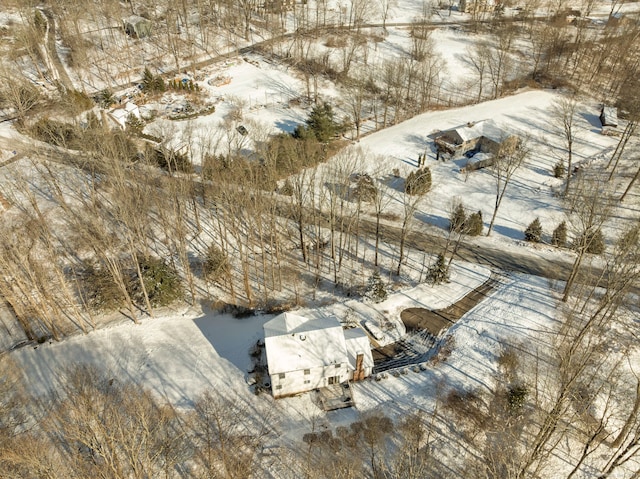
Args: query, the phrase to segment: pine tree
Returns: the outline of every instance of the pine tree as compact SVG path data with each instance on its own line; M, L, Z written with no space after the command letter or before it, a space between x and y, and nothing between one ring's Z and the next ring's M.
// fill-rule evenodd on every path
M147 91L151 91L153 90L154 82L154 77L149 68L147 67L146 66L143 72L143 78L142 80L143 90Z
M451 214L450 221L449 230L452 232L461 232L465 230L467 220L465 211L462 203L458 203Z
M599 229L594 231L586 233L584 238L580 243L586 246L586 252L592 254L598 255L603 253L605 249L604 237L601 230Z
M143 76L142 82L143 90L149 92L161 92L165 91L165 84L163 79L159 76L154 76L148 67L144 67Z
M483 228L483 224L482 213L480 210L476 213L474 213L469 216L466 223L467 234L470 236L478 236L482 234Z
M543 232L542 227L540 221L537 216L528 226L524 232L525 240L531 242L539 243L541 241Z
M369 278L366 290L365 289L364 297L369 300L375 303L379 303L387 299L387 292L383 281L380 274L379 270L375 270Z
M440 284L449 280L449 275L448 266L446 262L443 254L439 254L437 259L435 263L428 269L427 277L432 284Z
M557 247L562 247L566 246L567 240L567 226L565 221L562 221L554 230L552 236L552 244Z
M337 122L336 123L331 105L325 102L321 105L315 105L306 121L306 129L310 133L320 142L327 142L334 138L339 133L340 128ZM296 132L294 132L294 136L299 137L305 137L304 132L300 129L296 128Z
M561 160L554 165L553 169L554 177L557 178L562 178L564 177L566 173L566 169L564 164Z

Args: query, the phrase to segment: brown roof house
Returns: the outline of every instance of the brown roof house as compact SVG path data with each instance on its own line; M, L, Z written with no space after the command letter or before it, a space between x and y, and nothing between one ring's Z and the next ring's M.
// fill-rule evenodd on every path
M510 135L503 130L492 120L483 120L476 122L470 122L465 125L448 130L438 132L430 136L433 138L437 149L439 153L447 153L453 155L463 155L469 152L495 153L501 145Z
M494 157L505 143L519 142L518 137L510 134L503 130L492 120L482 120L451 129L434 133L430 136L434 141L439 159L443 153L456 157L465 156L469 159L462 170L475 170L493 165Z

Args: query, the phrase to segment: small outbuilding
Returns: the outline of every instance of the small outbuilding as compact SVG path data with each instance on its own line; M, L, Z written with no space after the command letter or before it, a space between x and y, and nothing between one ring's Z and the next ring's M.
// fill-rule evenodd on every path
M466 13L491 12L495 11L498 4L495 0L459 0L459 11Z
M277 316L264 325L266 355L272 393L275 398L289 396L315 389L363 379L371 374L373 367L373 359L368 337L360 328L344 329L336 317L308 318L287 312Z
M599 118L603 127L614 127L614 128L618 126L618 121L617 108L611 106L603 105L601 111Z
M132 37L137 38L143 38L147 37L151 35L152 25L151 21L143 17L135 15L130 16L130 17L123 19L123 27L126 34Z

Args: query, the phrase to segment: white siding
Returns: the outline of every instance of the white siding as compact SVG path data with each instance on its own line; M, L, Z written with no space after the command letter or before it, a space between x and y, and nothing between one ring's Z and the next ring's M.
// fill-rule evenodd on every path
M309 374L305 374L305 370L300 370L270 375L272 393L274 397L288 396L322 387L329 386L329 377L338 377L337 382L345 382L349 380L351 372L349 366L345 363L341 364L324 367L309 369Z

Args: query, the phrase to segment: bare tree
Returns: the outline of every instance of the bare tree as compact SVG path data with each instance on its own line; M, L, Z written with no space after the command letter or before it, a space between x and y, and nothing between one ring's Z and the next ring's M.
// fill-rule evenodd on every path
M241 479L260 476L259 464L260 458L259 454L272 427L273 416L269 411L261 410L258 414L241 400L233 401L208 392L197 400L190 423L196 448L194 459L204 470L196 477L223 477L227 479Z
M491 49L486 43L480 42L476 42L473 47L467 48L467 59L479 77L477 83L478 92L476 102L480 102L483 95L483 89L486 79L485 77L488 71L488 66L491 55Z
M570 273L565 284L562 301L566 302L569 297L574 282L578 274L583 260L594 240L596 231L600 230L603 224L610 214L611 208L611 196L609 191L597 176L582 173L576 178L576 183L572 188L572 193L569 198L572 204L572 222L574 227L576 239L574 245L576 256Z
M494 205L494 209L487 233L487 237L490 235L495 222L496 216L507 189L515 172L524 164L529 155L529 150L526 141L513 136L503 140L494 158L493 164L491 168L495 181L496 193Z
M405 258L405 245L407 237L411 229L413 222L415 213L417 210L420 202L424 197L421 195L411 195L406 192L402 193L403 214L403 218L400 231L399 246L398 265L396 269L396 273L399 277L401 270L401 268Z
M20 76L14 73L10 74L6 69L0 72L0 105L4 104L15 111L16 118L19 122L23 123L28 112L37 106L41 99L40 93L35 86Z
M575 122L577 118L578 108L577 100L574 94L568 97L562 97L555 102L552 111L554 121L558 127L563 136L564 144L567 151L567 173L565 185L564 194L567 195L569 191L571 178L573 174L573 145L576 139L577 134Z

